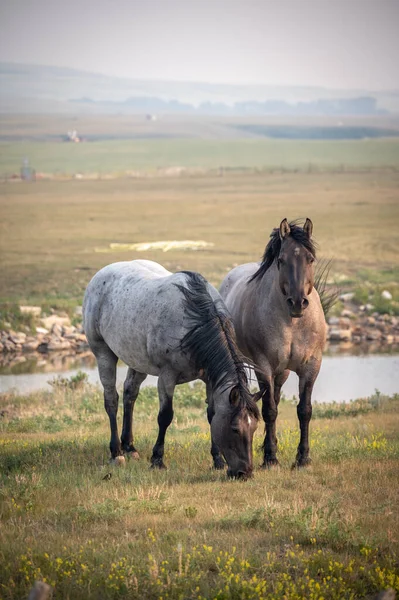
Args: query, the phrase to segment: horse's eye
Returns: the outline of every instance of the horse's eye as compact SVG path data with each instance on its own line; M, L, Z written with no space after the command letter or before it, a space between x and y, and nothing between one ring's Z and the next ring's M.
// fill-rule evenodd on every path
M232 428L232 432L236 434L240 434L240 430L237 428Z
M308 259L309 264L313 264L315 260L316 259L312 256L311 255Z

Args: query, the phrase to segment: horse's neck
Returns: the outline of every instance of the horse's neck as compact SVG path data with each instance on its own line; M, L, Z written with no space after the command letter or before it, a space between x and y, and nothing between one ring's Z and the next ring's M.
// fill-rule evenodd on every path
M289 316L289 313L286 302L279 285L279 272L275 262L273 264L261 279L258 284L257 293L257 304L259 309L264 313L265 303L270 307L280 307L282 315Z

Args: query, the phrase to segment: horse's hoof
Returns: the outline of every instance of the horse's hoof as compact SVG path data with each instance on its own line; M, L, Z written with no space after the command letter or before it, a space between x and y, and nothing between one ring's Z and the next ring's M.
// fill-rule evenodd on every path
M111 459L111 463L116 466L118 467L123 466L126 464L125 457L121 455L119 456L114 457L116 458Z
M150 468L153 469L166 470L167 468L165 465L162 460L156 460L151 463Z
M214 462L213 469L216 470L224 470L226 465L223 459L219 459L221 460L215 460Z
M291 470L301 469L302 468L310 466L312 463L311 459L308 457L304 458L302 458L296 459L291 468Z
M269 469L273 467L280 467L279 462L277 458L273 458L275 459L265 459L261 466L262 469Z

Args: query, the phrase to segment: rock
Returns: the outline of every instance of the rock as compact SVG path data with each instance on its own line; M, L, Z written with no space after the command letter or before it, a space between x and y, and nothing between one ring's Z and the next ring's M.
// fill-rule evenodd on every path
M3 345L6 352L15 352L16 350L16 346L11 340L7 339L4 343Z
M20 306L19 309L22 314L30 314L36 317L40 317L42 308L38 306Z
M52 588L46 583L42 581L36 581L34 585L30 591L28 598L28 600L50 600L52 593Z
M71 325L72 326L63 326L62 329L62 335L64 336L75 333L77 328Z
M381 294L381 298L385 299L386 300L392 300L392 294L387 290L383 290Z
M347 302L351 301L354 297L354 293L353 292L349 292L347 293L342 294L339 296L339 300L340 300L343 302Z
M62 317L55 315L51 315L51 316L44 318L41 319L41 322L44 328L51 330L53 326L53 325L57 324L61 327L65 325L70 327L70 321L69 317Z
M71 341L81 341L85 342L87 341L85 336L82 334L75 332L73 333L65 334L63 339L67 339Z
M344 309L341 313L341 317L350 318L351 318L355 317L355 313L352 311L348 309Z
M376 321L375 317L371 316L369 316L366 321L367 325L372 326L374 326L376 322Z
M65 340L66 341L54 339L49 342L46 349L49 351L55 351L66 350L71 348L71 345L69 341Z
M377 341L381 339L382 335L381 331L377 330L370 330L372 331L367 331L366 335L366 339L369 341Z
M334 328L329 331L328 338L331 341L350 341L352 337L352 333L350 329L342 329Z
M54 324L51 329L51 334L57 336L55 337L61 338L62 336L62 328L59 324L55 323Z
M40 334L44 334L45 335L49 333L49 330L45 328L41 327L36 327L36 332Z
M35 351L38 347L40 343L37 339L36 341L30 341L23 344L22 349L24 352L28 352Z
M366 311L371 312L374 308L373 304L367 303L364 308L365 308Z
M387 334L389 335L384 336L384 338L385 342L389 345L393 344L395 339L393 335Z
M339 327L342 329L347 329L351 328L352 323L350 319L346 317L341 317L339 320Z
M4 347L2 343L0 341L0 353L3 352Z
M328 324L334 326L339 324L339 318L337 317L330 317L328 320Z
M82 316L83 312L82 313L83 309L82 306L79 306L75 307L74 315L75 314L77 316Z
M15 344L23 344L26 340L26 334L21 332L22 333L16 333L12 335L9 336L9 339Z

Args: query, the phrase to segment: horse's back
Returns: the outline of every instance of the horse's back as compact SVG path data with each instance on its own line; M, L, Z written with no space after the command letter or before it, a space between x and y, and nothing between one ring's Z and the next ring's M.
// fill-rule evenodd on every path
M181 355L179 343L187 332L187 317L184 302L184 296L180 288L187 286L187 274L183 272L173 274L152 261L139 260L129 262L115 263L103 268L93 277L86 290L83 311L85 332L90 346L94 353L105 344L121 359L132 368L140 372L157 375L165 365L173 363L176 368L187 371L186 359ZM209 293L217 294L208 283Z
M236 267L230 271L222 282L220 289L220 294L224 300L230 295L233 294L237 291L237 287L241 287L247 284L251 276L255 273L259 266L257 263L253 262L254 263L247 263Z
M249 280L259 267L258 263L245 263L247 264L239 265L230 271L222 282L220 289L220 294L228 309L232 315L234 321L236 321L241 310L241 305L243 301Z

